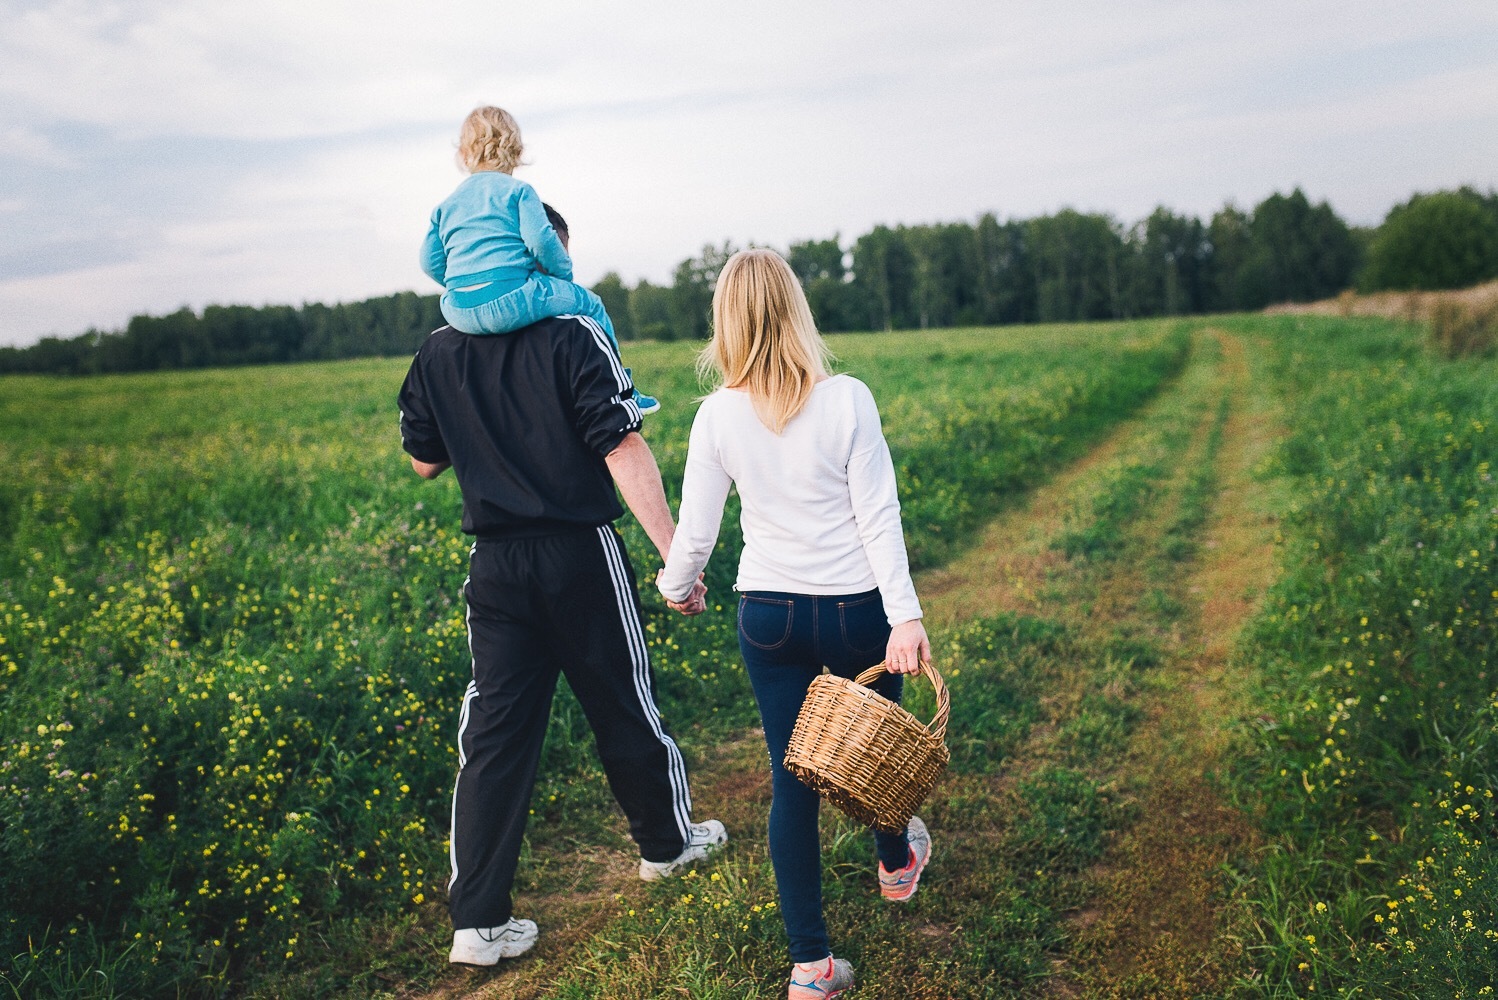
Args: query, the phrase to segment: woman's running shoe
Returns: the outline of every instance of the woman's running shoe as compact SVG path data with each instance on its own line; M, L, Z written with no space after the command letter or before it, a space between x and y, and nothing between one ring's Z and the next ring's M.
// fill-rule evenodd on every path
M915 893L922 873L930 857L932 849L931 837L924 822L918 817L912 817L907 826L908 858L906 866L893 872L888 871L881 862L879 866L879 881L882 894L885 898L895 901L908 901Z
M829 955L827 959L812 963L798 963L793 966L788 989L788 1000L827 1000L840 996L855 984L852 966L847 960L835 958Z

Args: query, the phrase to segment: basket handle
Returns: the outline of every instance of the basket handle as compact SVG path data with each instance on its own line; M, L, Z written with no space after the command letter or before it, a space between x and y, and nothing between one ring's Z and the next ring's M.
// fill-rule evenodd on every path
M937 701L937 709L932 721L927 727L928 731L943 743L950 710L950 697L944 681L931 663L921 661L919 673L924 674L931 683L935 692ZM853 681L862 685L868 685L882 674L888 672L884 661L863 671Z

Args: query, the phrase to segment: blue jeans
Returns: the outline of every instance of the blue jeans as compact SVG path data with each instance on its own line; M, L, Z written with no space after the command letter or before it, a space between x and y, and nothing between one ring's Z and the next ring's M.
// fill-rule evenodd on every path
M582 315L596 320L607 335L616 355L619 348L613 325L602 302L595 293L577 284L535 272L522 284L495 296L494 284L469 292L450 290L441 297L440 306L445 320L456 329L469 334L503 334L513 332L546 318L564 315Z
M821 673L824 664L836 675L850 678L883 660L890 630L877 589L859 595L819 596L759 591L743 593L738 607L738 630L740 647L760 710L772 772L772 802L769 825L769 846L793 962L814 962L828 957L830 950L822 910L820 847L818 823L820 796L785 770L783 762L792 730L812 679ZM889 871L907 864L908 848L904 835L874 832L878 857ZM873 684L875 690L898 703L902 692L902 677L886 674Z

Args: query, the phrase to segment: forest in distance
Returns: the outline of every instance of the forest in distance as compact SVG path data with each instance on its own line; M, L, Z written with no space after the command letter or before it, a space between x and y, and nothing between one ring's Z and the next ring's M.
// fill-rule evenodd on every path
M1498 193L1464 188L1417 195L1392 209L1377 228L1350 227L1326 202L1313 204L1300 189L1270 196L1247 212L1228 203L1206 222L1162 207L1130 226L1108 215L1065 209L1049 216L1001 221L991 212L969 222L874 228L845 245L840 237L791 243L786 255L803 283L820 328L828 332L1125 319L1253 310L1277 303L1321 300L1354 286L1364 291L1452 289L1498 277ZM253 306L225 305L133 317L123 330L48 337L31 346L0 348L0 373L84 374L243 365L410 354L442 320L436 295L405 292L351 303ZM640 280L632 287L612 271L592 287L609 310L621 340L687 340L707 337L713 278L736 247L725 241L679 263L669 285Z

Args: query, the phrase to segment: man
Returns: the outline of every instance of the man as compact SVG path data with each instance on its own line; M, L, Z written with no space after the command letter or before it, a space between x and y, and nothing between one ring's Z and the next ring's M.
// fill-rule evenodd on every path
M593 730L607 778L641 853L640 878L663 878L703 858L728 837L717 819L694 824L683 756L660 722L632 566L612 522L622 514L615 486L664 559L675 530L655 459L643 437L629 377L599 326L587 317L558 317L506 335L475 337L444 326L431 334L414 359L400 394L402 440L416 473L432 480L451 467L463 496L463 531L475 536L464 591L473 674L459 713L459 770L453 796L449 906L455 932L450 962L487 966L530 950L538 935L535 922L512 916L511 892L557 674L564 673ZM703 611L706 590L700 581L686 601L671 606L687 615Z

